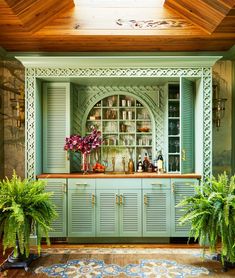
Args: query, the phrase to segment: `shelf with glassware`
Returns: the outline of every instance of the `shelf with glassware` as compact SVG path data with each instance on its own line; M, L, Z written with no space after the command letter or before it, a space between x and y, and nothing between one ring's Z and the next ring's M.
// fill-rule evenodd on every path
M181 171L180 166L180 158L181 160L180 153L180 99L180 89L179 84L168 84L168 160L167 171L170 172L175 172L177 173Z
M152 131L152 122L147 108L135 98L123 95L113 95L103 99L94 105L89 112L86 122L86 133L89 134L92 126L94 126L102 132L103 139L104 141L101 147L101 160L107 161L106 155L108 148L116 152L121 157L126 159L126 166L130 156L131 156L135 163L140 153L147 152L151 157L153 148ZM112 154L109 154L109 160L111 161Z

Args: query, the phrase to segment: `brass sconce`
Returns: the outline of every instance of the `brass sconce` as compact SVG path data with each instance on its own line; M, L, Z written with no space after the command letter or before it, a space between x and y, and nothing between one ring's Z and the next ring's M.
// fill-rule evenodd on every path
M25 99L24 90L23 86L20 90L20 94L15 96L13 96L15 97L10 99L13 112L13 119L16 119L16 125L19 129L23 124L24 126L25 118Z
M225 98L221 98L219 95L219 88L217 84L214 84L212 85L213 89L213 121L218 130L218 128L221 126L221 121L223 118L225 114L225 102L228 100Z

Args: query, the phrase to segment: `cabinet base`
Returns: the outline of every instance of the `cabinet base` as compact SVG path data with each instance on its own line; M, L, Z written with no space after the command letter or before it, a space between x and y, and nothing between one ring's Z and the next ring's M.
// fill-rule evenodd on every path
M77 237L69 237L68 236L67 241L69 244L80 243L104 243L108 244L110 243L114 244L125 243L127 244L144 243L148 244L153 243L170 243L170 238L168 237L150 237L146 238L138 237L97 237L90 238L92 237L87 238L85 237L81 238Z

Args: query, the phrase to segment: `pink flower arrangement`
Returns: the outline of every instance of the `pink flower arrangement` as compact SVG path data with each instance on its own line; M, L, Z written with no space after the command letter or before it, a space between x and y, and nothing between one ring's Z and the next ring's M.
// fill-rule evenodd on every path
M102 133L94 128L93 128L92 132L89 135L82 137L79 135L71 135L70 137L66 137L65 141L64 150L71 152L79 152L79 151L83 154L87 154L91 153L92 150L98 148L102 143L101 134Z

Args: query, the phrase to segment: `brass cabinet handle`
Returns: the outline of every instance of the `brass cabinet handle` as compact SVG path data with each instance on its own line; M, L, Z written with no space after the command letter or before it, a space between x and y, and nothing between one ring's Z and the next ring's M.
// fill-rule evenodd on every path
M148 203L148 198L146 194L144 196L144 205L146 205L147 207Z
M70 160L70 156L68 151L66 154L66 159L69 160Z
M96 203L96 197L94 193L92 193L92 207L94 207Z
M116 196L116 204L119 205L120 204L119 201L119 197L117 193Z
M184 149L182 149L182 161L186 161L186 150Z
M85 183L76 183L77 186L87 186L89 184Z
M173 194L175 191L175 183L172 183L171 190Z
M120 206L121 205L125 204L124 203L123 201L124 199L122 193L119 197Z
M67 186L65 182L63 185L63 191L66 195L67 191Z

